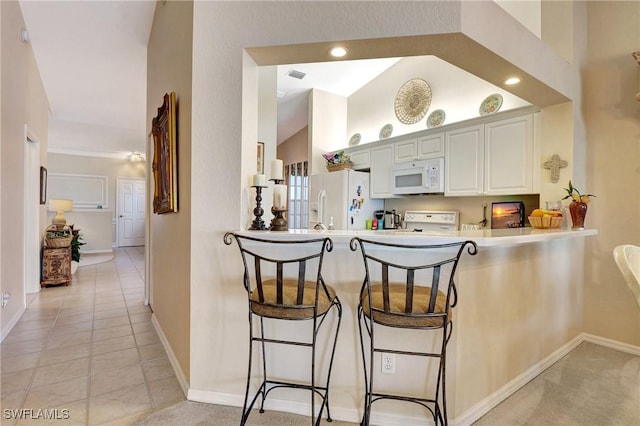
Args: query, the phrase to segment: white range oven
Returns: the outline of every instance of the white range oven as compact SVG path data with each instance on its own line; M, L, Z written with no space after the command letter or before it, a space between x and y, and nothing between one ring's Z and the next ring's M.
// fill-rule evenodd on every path
M459 211L405 211L404 220L405 231L412 231L416 232L429 231L454 231L458 230L459 222Z

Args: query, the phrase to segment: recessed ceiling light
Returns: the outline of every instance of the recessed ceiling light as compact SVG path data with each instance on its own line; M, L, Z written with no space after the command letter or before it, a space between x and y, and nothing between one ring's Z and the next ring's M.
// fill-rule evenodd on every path
M336 57L344 57L347 53L347 49L343 47L335 47L330 50L330 52L331 56Z
M516 77L511 77L504 81L504 84L509 85L513 85L518 84L521 80L520 78Z

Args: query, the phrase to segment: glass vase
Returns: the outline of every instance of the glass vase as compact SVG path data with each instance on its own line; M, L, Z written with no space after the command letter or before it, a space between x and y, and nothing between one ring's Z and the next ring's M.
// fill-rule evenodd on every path
M572 230L584 230L584 223L588 207L587 203L572 201L569 206L572 222Z

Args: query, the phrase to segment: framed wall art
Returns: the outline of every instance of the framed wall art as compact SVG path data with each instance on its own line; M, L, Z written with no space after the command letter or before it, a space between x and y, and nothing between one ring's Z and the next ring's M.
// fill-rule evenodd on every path
M160 214L178 211L177 195L178 191L177 180L177 151L176 92L164 95L163 104L158 110L157 116L152 120L152 130L154 146L154 154L152 168L154 175L154 188L153 213Z
M257 174L264 174L264 142L258 142L257 145Z
M46 168L42 166L40 168L40 197L39 204L42 205L46 204L47 198L47 175L48 173Z

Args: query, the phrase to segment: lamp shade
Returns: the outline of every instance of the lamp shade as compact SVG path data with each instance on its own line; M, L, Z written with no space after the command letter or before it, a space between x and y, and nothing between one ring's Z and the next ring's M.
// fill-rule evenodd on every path
M58 212L68 212L72 211L73 207L73 200L67 199L51 199L49 202L49 211Z
M51 199L49 202L49 211L53 211L57 213L52 220L52 224L55 225L57 229L62 229L66 224L66 220L63 213L72 211L73 207L73 201L68 199Z

